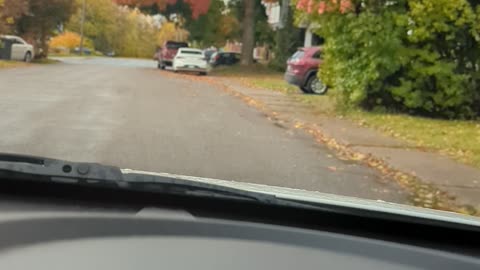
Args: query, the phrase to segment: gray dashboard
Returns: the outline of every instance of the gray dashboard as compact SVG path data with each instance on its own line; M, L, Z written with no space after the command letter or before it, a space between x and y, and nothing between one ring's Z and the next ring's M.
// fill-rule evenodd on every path
M224 269L287 269L291 270L338 269L479 269L480 261L474 258L422 248L353 236L273 225L202 218L195 217L186 212L166 211L159 209L146 209L137 213L121 213L60 211L50 212L40 211L7 212L0 215L0 269L71 269L113 269L117 270L130 269L203 269L207 270Z

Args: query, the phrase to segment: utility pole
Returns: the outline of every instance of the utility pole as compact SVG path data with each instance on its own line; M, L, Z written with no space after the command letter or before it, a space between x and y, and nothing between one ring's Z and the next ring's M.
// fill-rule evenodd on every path
M86 0L83 0L82 8L81 21L80 30L81 34L80 45L80 53L81 57L83 55L84 39L84 28L86 12Z

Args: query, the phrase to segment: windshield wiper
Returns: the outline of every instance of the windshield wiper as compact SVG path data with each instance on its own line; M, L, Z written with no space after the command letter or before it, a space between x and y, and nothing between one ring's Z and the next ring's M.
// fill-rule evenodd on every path
M2 153L0 156L0 178L18 178L34 180L48 181L69 182L73 183L90 181L108 181L110 182L122 179L122 173L120 169L116 167L103 165L94 163L86 163L72 162L60 160L41 157L13 154L6 154Z
M278 203L277 198L272 195L264 194L211 184L150 174L132 173L124 174L119 167L110 166L94 163L87 163L73 162L48 158L11 154L0 154L0 179L24 180L48 182L58 182L62 183L95 186L100 186L130 190L168 194L196 196L254 201L269 204Z

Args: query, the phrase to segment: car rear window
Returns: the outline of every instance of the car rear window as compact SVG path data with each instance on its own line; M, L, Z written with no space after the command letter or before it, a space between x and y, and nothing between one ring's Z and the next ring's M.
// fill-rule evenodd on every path
M291 58L292 60L299 59L303 58L304 54L305 54L304 51L300 50L296 52L295 52Z

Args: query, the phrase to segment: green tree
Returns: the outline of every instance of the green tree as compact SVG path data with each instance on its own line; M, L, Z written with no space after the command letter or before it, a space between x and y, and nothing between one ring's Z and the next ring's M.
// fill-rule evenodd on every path
M187 30L191 33L190 39L198 43L203 46L220 46L224 44L226 39L225 34L222 30L223 25L221 23L223 19L224 15L221 13L224 11L225 7L223 0L212 0L210 7L207 13L198 17L198 19L192 19L187 22L186 26Z
M116 16L119 13L118 6L114 4L111 0L86 0L86 7L84 29L85 36L92 40L96 49L104 52L112 50L113 45L116 38L117 32L116 30L118 21L123 19ZM71 17L66 28L74 32L80 33L82 10L81 8L83 0L76 0L76 12Z

